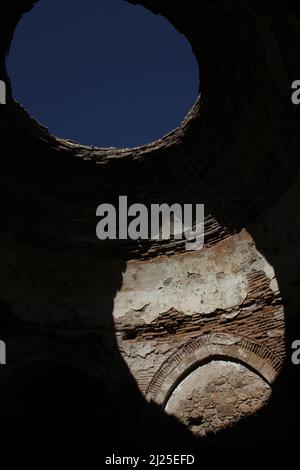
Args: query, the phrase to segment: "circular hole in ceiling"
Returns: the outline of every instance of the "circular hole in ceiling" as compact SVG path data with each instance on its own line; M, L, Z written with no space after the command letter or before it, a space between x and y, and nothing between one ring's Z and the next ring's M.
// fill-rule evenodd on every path
M165 409L167 413L175 416L196 435L201 436L218 432L257 412L267 404L271 396L272 391L269 385L258 375L243 365L238 363L222 360L214 360L200 366L184 378L175 388L166 405Z
M16 30L7 62L7 68L11 79L14 98L23 105L34 118L48 128L50 133L62 138L74 140L84 145L119 148L140 146L157 140L178 127L195 102L199 92L199 73L198 64L188 39L176 30L163 16L154 14L143 7L130 4L123 0L40 0L30 12L24 15Z

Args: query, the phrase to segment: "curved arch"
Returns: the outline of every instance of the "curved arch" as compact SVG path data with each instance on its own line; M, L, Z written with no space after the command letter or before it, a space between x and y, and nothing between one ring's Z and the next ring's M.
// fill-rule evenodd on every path
M76 248L99 257L121 255L133 259L147 259L166 254L185 251L185 240L179 240L171 246L163 241L115 242L100 245L94 234L95 219L91 208L96 208L101 200L108 203L115 202L115 196L127 190L130 181L131 204L142 199L146 205L157 202L206 203L206 244L212 245L241 229L284 192L294 178L299 165L299 142L294 132L296 115L292 107L287 107L286 95L281 91L290 89L289 76L298 68L297 37L292 26L287 37L281 22L289 26L290 18L280 5L267 0L262 9L248 0L244 2L227 2L221 8L212 1L192 2L189 9L179 0L170 2L143 0L128 0L162 15L189 40L201 67L201 96L181 126L163 139L146 146L133 149L119 149L86 147L52 137L45 128L34 121L19 104L13 101L11 87L5 66L5 60L15 28L23 13L33 7L37 0L3 0L0 21L1 34L0 63L0 76L7 82L7 104L0 118L1 151L4 155L2 169L3 231L13 237L23 239L28 246L41 247L45 245L61 250ZM22 180L27 203L20 209L20 180ZM220 90L224 90L224 99L220 99ZM245 166L250 177L245 180ZM243 60L250 55L255 61ZM166 183L168 188L166 201Z
M275 380L281 368L281 359L270 350L264 346L249 339L239 336L235 336L223 334L210 334L201 336L190 340L182 346L164 362L149 384L146 394L146 398L163 406L171 391L181 380L187 371L204 362L217 356L231 358L242 363L255 371L265 379L267 383L271 385Z

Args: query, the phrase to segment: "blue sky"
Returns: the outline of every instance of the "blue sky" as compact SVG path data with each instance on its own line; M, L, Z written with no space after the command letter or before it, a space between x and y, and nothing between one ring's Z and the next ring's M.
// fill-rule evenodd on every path
M141 6L130 5L124 0L41 0L30 13L25 14L18 26L7 62L8 72L12 81L14 97L40 122L49 127L50 132L60 137L69 138L84 144L105 147L131 147L148 143L164 135L178 126L195 101L199 90L199 72L197 63L188 40L182 35L163 17L152 13Z

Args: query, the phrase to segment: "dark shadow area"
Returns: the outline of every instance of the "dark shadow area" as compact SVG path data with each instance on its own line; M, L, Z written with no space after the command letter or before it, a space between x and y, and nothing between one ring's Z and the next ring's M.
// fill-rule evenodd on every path
M1 443L13 446L17 444L26 447L78 446L89 447L101 445L105 446L119 440L118 418L113 400L101 384L85 374L70 368L49 366L39 370L31 371L23 381L19 379L1 387L1 402L7 406L1 413L1 427L5 432L1 439Z
M192 2L189 20L182 21L182 2L154 2L149 0L142 3L165 14L192 42L199 58L203 51L203 70L201 113L164 143L133 154L100 149L96 151L69 146L52 138L11 101L0 111L1 177L1 256L3 280L0 291L1 335L7 342L8 364L0 370L0 402L1 444L5 446L90 447L140 445L145 449L167 447L205 449L276 449L298 448L298 436L300 369L291 363L291 343L300 337L299 303L300 299L300 210L298 112L290 105L289 80L300 78L299 41L293 49L294 32L283 10L283 2L251 1L251 9L245 10L235 2ZM121 286L127 259L153 256L164 252L162 245L150 252L151 244L131 244L124 259L118 246L101 245L95 241L95 209L101 201L114 202L119 194L128 194L130 202L204 203L209 217L207 242L213 244L246 227L253 238L257 248L274 268L285 311L286 360L279 378L273 386L273 395L268 406L255 415L220 433L200 440L195 438L175 419L164 414L158 406L146 402L119 351L112 314L115 297ZM13 5L6 1L7 22L0 18L1 52L4 57L21 12L32 7L31 0ZM262 30L273 31L288 65L281 83L277 82L277 73L284 60L278 60L277 49L268 55L258 37ZM226 95L222 101L219 94L226 81ZM104 260L104 255L113 254L114 261ZM0 78L7 78L2 63ZM268 35L265 44L273 44Z

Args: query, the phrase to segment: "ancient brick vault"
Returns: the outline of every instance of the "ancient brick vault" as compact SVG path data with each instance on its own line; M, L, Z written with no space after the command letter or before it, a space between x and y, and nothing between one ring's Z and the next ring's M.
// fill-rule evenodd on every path
M0 107L1 193L0 335L7 344L7 365L0 369L0 414L5 426L4 441L31 444L99 445L104 443L196 444L199 448L228 446L257 447L271 442L287 446L293 441L292 424L297 415L298 370L290 362L290 347L299 330L297 312L300 296L299 241L299 166L298 109L290 101L290 82L300 77L300 11L289 1L271 0L149 0L133 1L165 16L190 41L201 68L201 96L180 127L157 142L134 149L92 148L51 136L45 127L36 123L14 99L4 64L15 28L23 13L35 6L32 0L4 0L1 4L0 29L0 78L7 82L7 104ZM205 203L206 216L204 249L187 253L183 241L100 242L95 235L95 209L101 201L115 203L120 194L127 194L131 203Z

